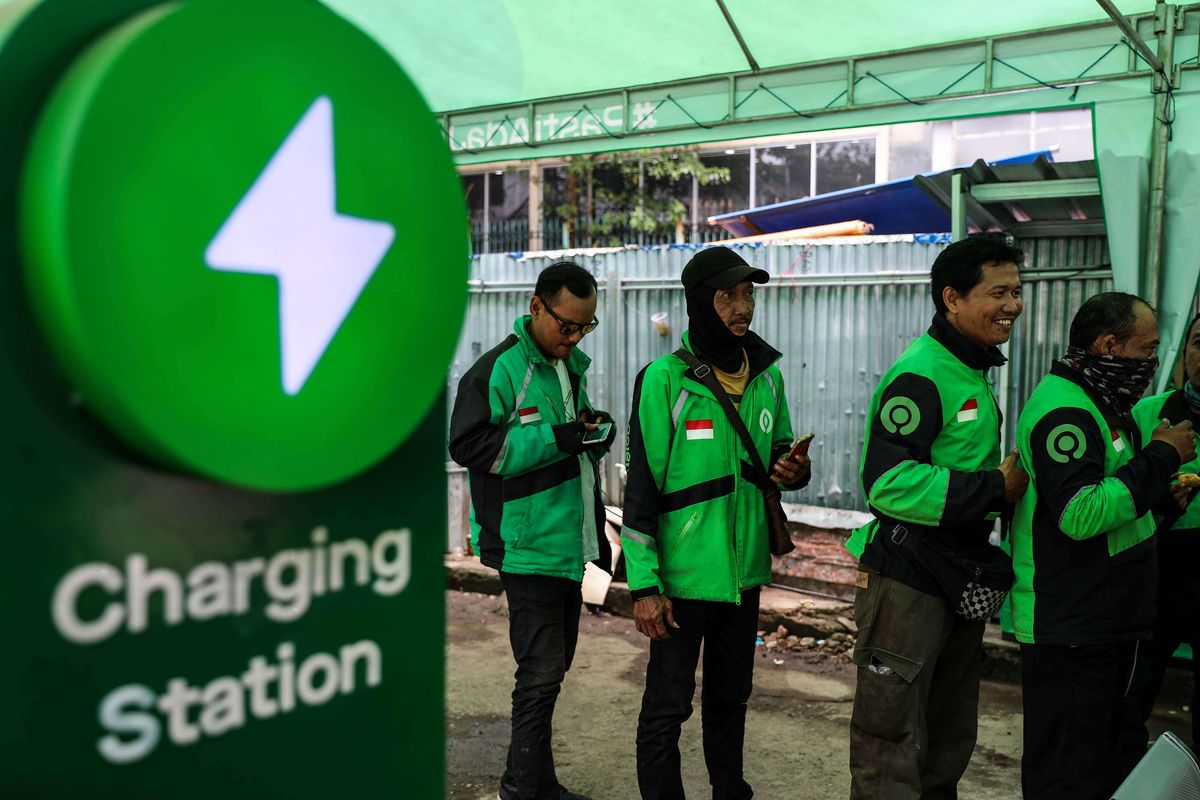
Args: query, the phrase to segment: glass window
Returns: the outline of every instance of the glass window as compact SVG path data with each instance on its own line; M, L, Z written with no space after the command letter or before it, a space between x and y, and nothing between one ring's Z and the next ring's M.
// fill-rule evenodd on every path
M543 167L541 172L542 188L542 231L543 245L548 249L554 249L562 245L563 225L558 210L567 200L567 167Z
M1030 133L1027 129L1023 131L1008 131L985 137L967 138L959 139L955 144L956 154L955 163L960 164L970 164L979 159L990 162L1029 152L1031 148Z
M482 220L484 207L484 175L476 174L461 176L466 203L472 220Z
M756 149L756 178L757 206L769 205L809 196L811 187L811 144Z
M499 174L492 173L488 175L489 183L489 215L491 220L525 219L528 215L528 204L529 198L527 170L515 170L513 171L504 171Z
M466 204L468 209L472 240L472 253L485 252L487 246L485 224L485 202L484 191L486 174L461 175Z
M726 153L706 154L701 156L701 160L709 167L727 167L730 171L730 179L729 183L703 185L699 187L699 215L702 220L708 217L734 211L744 210L750 206L749 189L749 149L730 154Z
M1040 112L1034 113L1035 149L1050 149L1054 151L1054 160L1059 161L1070 161L1089 160L1094 158L1094 148L1091 113L1086 109Z
M863 185L875 183L876 142L874 138L851 141L824 142L816 144L816 156L817 170L816 193L820 194Z
M1018 114L994 115L958 119L954 120L955 131L958 136L964 136L987 135L1024 130L1028 133L1029 121L1027 112Z

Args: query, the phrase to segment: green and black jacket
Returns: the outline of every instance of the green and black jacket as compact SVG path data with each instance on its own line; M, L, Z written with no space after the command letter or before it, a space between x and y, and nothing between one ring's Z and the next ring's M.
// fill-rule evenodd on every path
M630 417L622 542L633 599L660 594L673 598L739 602L743 590L770 582L771 572L763 499L743 445L711 390L690 376L684 362L673 354L655 360L637 375ZM738 409L766 470L791 447L792 432L782 375L775 362L782 356L754 333L746 333L743 342L749 361L749 378ZM686 332L682 342L690 349Z
M1132 413L1144 441L1149 441L1161 420L1165 418L1173 426L1189 420L1200 431L1200 416L1189 407L1181 389L1144 398L1136 405ZM1158 533L1168 540L1184 537L1190 538L1193 533L1200 533L1200 503L1195 500L1200 494L1194 494L1187 508L1181 511L1167 492L1155 507L1155 514ZM1190 461L1181 465L1177 471L1192 473L1200 472L1200 454Z
M853 533L846 547L863 565L928 594L941 594L937 582L924 566L920 551L899 545L896 541L915 528L924 539L967 554L984 550L996 516L1005 506L1004 480L997 468L1000 462L1000 416L988 370L1005 362L997 348L982 348L965 338L939 313L927 333L913 342L884 375L871 400L861 464L862 485L873 520Z
M594 514L599 557L594 564L610 572L611 552L605 533L605 517L596 462L604 454L593 445L585 459L559 451L551 426L567 421L558 374L541 353L528 332L529 316L517 319L513 334L479 359L461 379L451 419L449 450L454 461L468 469L472 503L471 524L474 548L485 565L508 572L552 576L581 581L584 573L584 513ZM575 415L591 407L587 398L585 372L591 360L576 348L565 361L575 401ZM581 462L593 469L595 492L590 504L582 497Z
M1146 442L1130 414L1115 413L1090 387L1081 373L1057 362L1033 392L1018 421L1017 434L1021 463L1031 478L1028 489L1015 508L1011 539L1015 580L1010 600L1016 637L1020 642L1053 645L1089 645L1132 641L1151 635L1155 615L1154 592L1156 568L1151 507L1162 498L1180 461L1174 448L1165 442Z

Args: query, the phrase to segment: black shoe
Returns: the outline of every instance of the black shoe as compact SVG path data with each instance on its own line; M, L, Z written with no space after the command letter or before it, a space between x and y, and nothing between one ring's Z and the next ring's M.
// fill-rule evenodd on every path
M501 778L497 798L497 800L521 800L515 785L515 781L511 777L507 770Z
M568 790L560 784L559 787L559 800L591 800L590 797L577 793ZM502 785L497 796L498 800L518 800L517 795Z

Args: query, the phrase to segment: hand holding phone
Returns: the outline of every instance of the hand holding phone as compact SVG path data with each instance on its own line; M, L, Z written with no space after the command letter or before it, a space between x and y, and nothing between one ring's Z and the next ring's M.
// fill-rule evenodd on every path
M815 434L810 432L798 438L787 454L786 459L795 462L799 461L799 456L806 455Z
M582 442L585 446L590 445L602 444L606 441L613 426L612 422L605 422L598 425L596 429L587 431L584 436Z

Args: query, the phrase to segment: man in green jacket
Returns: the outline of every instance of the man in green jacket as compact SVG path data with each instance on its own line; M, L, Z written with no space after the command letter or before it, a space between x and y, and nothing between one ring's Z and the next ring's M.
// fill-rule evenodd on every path
M694 370L675 354L663 356L642 370L635 383L629 433L622 542L637 629L651 639L645 689L637 732L637 772L642 799L677 800L684 798L678 742L682 723L690 717L700 648L704 644L704 683L702 695L703 748L714 800L740 800L753 794L743 775L743 746L746 704L751 692L760 587L771 580L771 567L763 497L747 451L705 376L710 371L746 426L758 457L782 488L798 488L808 482L809 459L785 460L793 438L782 375L775 363L782 355L749 330L755 307L753 283L767 283L768 273L750 266L730 248L716 247L697 252L682 271L690 327L683 337L684 346L700 363Z
M1001 462L1001 418L989 372L1006 362L997 345L1007 341L1023 306L1018 268L1022 253L995 238L970 238L948 245L931 268L931 293L936 312L928 332L913 342L883 376L870 403L861 467L863 489L874 520L854 533L846 546L860 561L855 602L857 683L851 721L851 797L855 800L939 800L957 798L957 784L968 764L976 741L983 622L956 614L960 601L946 585L946 559L966 558L1005 565L1006 559L988 540L998 515L1024 491L1027 479L1012 455Z
M1107 800L1123 779L1119 746L1126 694L1139 641L1148 637L1153 629L1155 561L1151 507L1166 494L1173 472L1196 454L1189 421L1172 428L1162 421L1145 442L1130 413L1157 371L1158 324L1152 307L1132 295L1112 292L1096 295L1083 304L1072 321L1067 351L1033 392L1018 421L1017 434L1021 462L1032 478L1029 490L1016 507L1011 540L1015 578L1011 599L1015 634L1021 646L1024 716L1023 793L1026 800Z
M508 600L511 644L517 666L513 696L511 742L498 796L505 800L587 800L561 786L556 775L551 748L552 715L563 678L571 663L578 635L583 569L588 560L608 571L612 555L604 531L605 513L600 497L597 463L612 443L611 418L592 408L587 398L585 373L590 361L576 346L596 325L596 281L586 270L570 262L558 262L540 274L528 315L516 320L513 334L480 358L461 379L451 420L449 451L455 461L468 469L472 502L471 526L474 547L484 564L499 570Z

